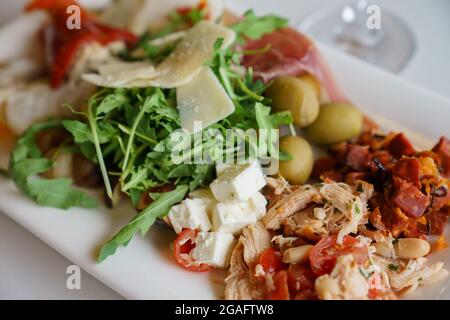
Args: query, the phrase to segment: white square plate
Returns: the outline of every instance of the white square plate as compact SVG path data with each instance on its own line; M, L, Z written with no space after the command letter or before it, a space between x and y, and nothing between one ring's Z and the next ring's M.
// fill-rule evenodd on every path
M67 212L38 206L18 192L11 181L0 177L0 210L9 216L63 255L128 299L215 299L223 297L223 273L216 271L204 274L197 274L185 271L174 263L169 248L173 235L162 227L154 227L145 239L137 236L127 248L118 250L116 254L100 264L95 263L99 248L135 214L134 209L127 202L112 211L103 208L96 210L73 209ZM339 83L352 101L382 125L385 130L405 131L419 149L431 148L443 134L450 138L450 101L406 82L390 74L327 47L320 46L322 52L333 71ZM449 281L445 280L437 284L417 290L412 299L450 299ZM450 268L450 249L431 255L433 261L443 261ZM447 239L450 239L450 232L447 227Z

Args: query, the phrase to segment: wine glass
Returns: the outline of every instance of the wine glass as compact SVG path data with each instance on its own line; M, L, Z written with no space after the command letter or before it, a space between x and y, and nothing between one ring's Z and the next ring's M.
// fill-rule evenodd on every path
M365 0L357 0L344 5L328 7L327 9L317 11L301 22L299 26L302 31L320 42L333 46L373 64L395 73L399 73L410 61L416 49L416 43L415 38L409 26L400 18L393 13L377 5L370 4Z

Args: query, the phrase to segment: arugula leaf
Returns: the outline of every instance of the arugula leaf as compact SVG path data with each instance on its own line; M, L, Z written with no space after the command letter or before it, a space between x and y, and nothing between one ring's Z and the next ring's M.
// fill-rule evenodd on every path
M66 120L68 121L63 121L62 123L65 129L71 133L74 138L75 142L75 143L80 144L87 142L91 142L92 140L92 135L90 130L89 129L88 125L82 122L75 120Z
M271 108L264 105L258 102L255 106L256 117L259 127L263 129L267 130L268 135L267 140L268 150L271 156L277 157L279 160L286 161L292 160L292 156L285 151L279 150L278 154L275 153L276 145L278 141L279 135L277 134L272 134L272 129L277 129L281 125L288 125L293 123L293 119L290 112L283 112L270 115Z
M248 38L254 40L260 39L261 37L278 29L286 27L288 24L288 19L283 18L275 15L268 15L259 17L254 14L253 10L248 10L244 15L244 19L231 27L237 34L237 43L244 43L244 38Z
M28 181L27 189L29 193L35 200L38 204L62 209L68 209L72 207L93 208L99 207L96 200L82 192L71 187L72 181L71 179L32 179Z
M129 224L124 227L106 244L102 247L98 258L98 262L102 262L108 257L116 252L119 246L127 246L137 232L140 232L141 236L145 236L150 228L157 219L166 216L173 205L183 200L188 191L188 186L182 184L172 191L157 195L153 194L152 195L155 199L148 207L137 215Z
M62 127L62 121L50 121L33 125L19 140L15 149L12 154L10 162L10 172L12 178L19 190L20 190L32 198L41 205L63 209L68 209L72 207L94 208L98 206L97 201L93 198L76 189L71 188L72 181L69 179L40 179L34 176L46 172L54 166L54 161L44 158L37 145L35 139L35 134L44 130Z

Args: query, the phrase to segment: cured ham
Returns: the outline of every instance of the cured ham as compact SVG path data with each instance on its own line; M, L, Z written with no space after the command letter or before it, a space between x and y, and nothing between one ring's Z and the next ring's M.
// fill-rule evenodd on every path
M243 63L247 67L253 67L255 77L267 82L279 76L286 75L290 75L299 76L305 74L310 74L315 76L320 82L327 94L330 100L336 102L347 102L348 100L336 83L327 65L313 42L305 36L291 28L285 28L266 35L258 40L249 42L243 47L244 51L260 50L267 47L271 48L263 53L245 55Z

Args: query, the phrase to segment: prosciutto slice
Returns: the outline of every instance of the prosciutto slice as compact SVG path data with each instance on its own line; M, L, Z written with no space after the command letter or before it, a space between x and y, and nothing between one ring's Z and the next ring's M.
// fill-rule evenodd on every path
M279 76L286 75L299 76L305 74L310 74L315 76L320 82L331 100L335 102L348 102L348 100L337 85L328 67L314 43L304 35L291 28L285 28L266 35L260 39L248 42L243 48L245 51L262 49L270 45L270 50L260 54L253 54L245 55L243 63L247 67L253 67L255 77L267 82Z

